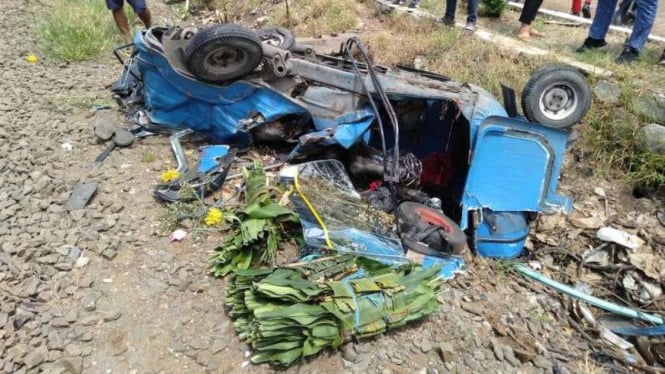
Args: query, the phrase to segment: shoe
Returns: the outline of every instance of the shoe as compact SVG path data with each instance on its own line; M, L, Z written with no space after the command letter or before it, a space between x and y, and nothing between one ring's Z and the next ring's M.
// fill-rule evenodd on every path
M445 17L437 17L435 20L436 23L441 23L447 26L454 26L455 24L455 19L453 18L448 17L444 16Z
M582 46L577 49L577 52L580 53L585 52L585 51L594 49L601 48L607 45L606 41L603 39L597 39L589 37L587 37L584 42Z
M473 22L467 21L465 26L463 30L461 31L466 35L471 35L476 31L477 27L475 22Z
M408 7L412 9L420 8L419 7L420 0L412 0L409 6Z
M591 8L590 4L586 3L583 6L582 11L583 17L589 19L591 18Z
M664 49L663 53L660 58L658 62L658 65L663 66L665 66L665 51Z
M394 0L393 3L395 5L404 5L406 4L406 0Z
M639 51L636 49L629 46L625 46L621 54L614 60L618 64L627 64L631 63L639 58Z

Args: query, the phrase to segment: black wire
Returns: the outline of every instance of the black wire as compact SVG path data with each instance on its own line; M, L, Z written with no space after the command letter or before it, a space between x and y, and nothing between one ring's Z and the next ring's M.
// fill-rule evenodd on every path
M347 43L351 44L351 45L355 43L358 49L366 62L368 73L376 90L380 97L384 106L388 113L394 132L394 152L392 170L392 175L390 176L389 185L394 191L395 187L394 183L398 180L399 152L399 128L397 118L393 108L380 82L377 77L372 64L359 37L352 37Z
M355 72L357 76L376 115L379 128L380 132L383 156L384 180L388 171L387 160L387 149L383 124L378 108L365 82L363 77L360 72L355 59L352 54L350 48L351 46L346 43L343 43L343 52L348 56L349 60L352 64Z

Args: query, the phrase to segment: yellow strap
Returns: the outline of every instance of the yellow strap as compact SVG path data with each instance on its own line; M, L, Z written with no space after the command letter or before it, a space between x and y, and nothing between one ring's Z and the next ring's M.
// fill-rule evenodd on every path
M324 222L321 218L318 213L302 191L299 184L298 174L298 170L296 170L295 178L294 179L294 183L296 190L303 200L309 209L313 214L318 223L321 227L324 233L325 241L329 249L333 249L333 246L329 238L328 230Z

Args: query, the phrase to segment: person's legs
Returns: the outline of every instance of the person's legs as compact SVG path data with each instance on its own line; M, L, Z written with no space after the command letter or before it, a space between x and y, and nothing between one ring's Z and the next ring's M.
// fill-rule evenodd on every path
M106 0L107 9L111 10L114 20L118 28L127 42L131 42L131 36L129 30L129 26L128 21L124 13L124 9L123 8L124 4L124 0Z
M145 0L127 0L132 7L132 8L144 25L146 29L151 27L151 14L148 8Z
M479 2L479 0L468 0L467 17L467 25L471 24L475 25L475 24L477 20L477 10Z
M526 0L520 16L519 21L523 24L529 25L533 22L542 3L542 0Z
M590 38L598 40L604 40L609 28L618 0L599 0L597 6L596 13L592 22L588 35Z
M658 0L636 0L636 17L632 32L626 44L627 47L631 47L638 52L640 52L647 41L655 20L658 6Z
M571 14L578 16L579 16L582 8L582 0L572 0L571 9Z
M132 42L131 41L131 33L130 33L128 21L125 15L123 8L118 9L112 11L114 20L117 26L123 35L123 36L128 43Z
M444 21L447 20L452 20L454 25L454 22L457 4L457 0L446 0L446 7L444 15Z
M526 0L519 19L521 26L518 33L518 38L524 40L529 40L531 35L536 36L544 36L543 34L531 28L531 24L535 18L539 8L542 4L542 0Z

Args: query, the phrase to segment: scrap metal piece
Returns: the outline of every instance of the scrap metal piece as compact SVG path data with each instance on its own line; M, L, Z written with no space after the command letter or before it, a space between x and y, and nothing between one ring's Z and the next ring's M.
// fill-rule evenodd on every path
M185 170L182 173L183 177L171 182L164 184L160 184L155 187L153 194L161 200L168 202L173 202L204 197L209 193L219 189L227 179L228 172L231 164L235 158L236 149L232 149L227 145L216 145L201 147L201 157L198 166L196 170L190 170L188 163L179 141L181 137L188 135L185 129L171 137L171 143L178 162L178 170ZM183 196L182 191L185 186L190 187L193 191L193 196Z
M71 211L81 209L85 207L89 202L95 194L98 188L99 184L98 182L79 182L74 186L73 190L64 206L64 210Z
M558 282L526 267L518 264L515 268L517 272L527 277L537 281L545 285L570 296L584 301L601 309L625 316L657 324L665 324L665 319L660 316L634 310L630 308L618 305L581 292L567 285Z
M193 133L195 131L191 129L186 129L173 134L170 138L170 143L178 165L176 169L181 176L189 171L189 165L182 147L181 143L181 139Z

